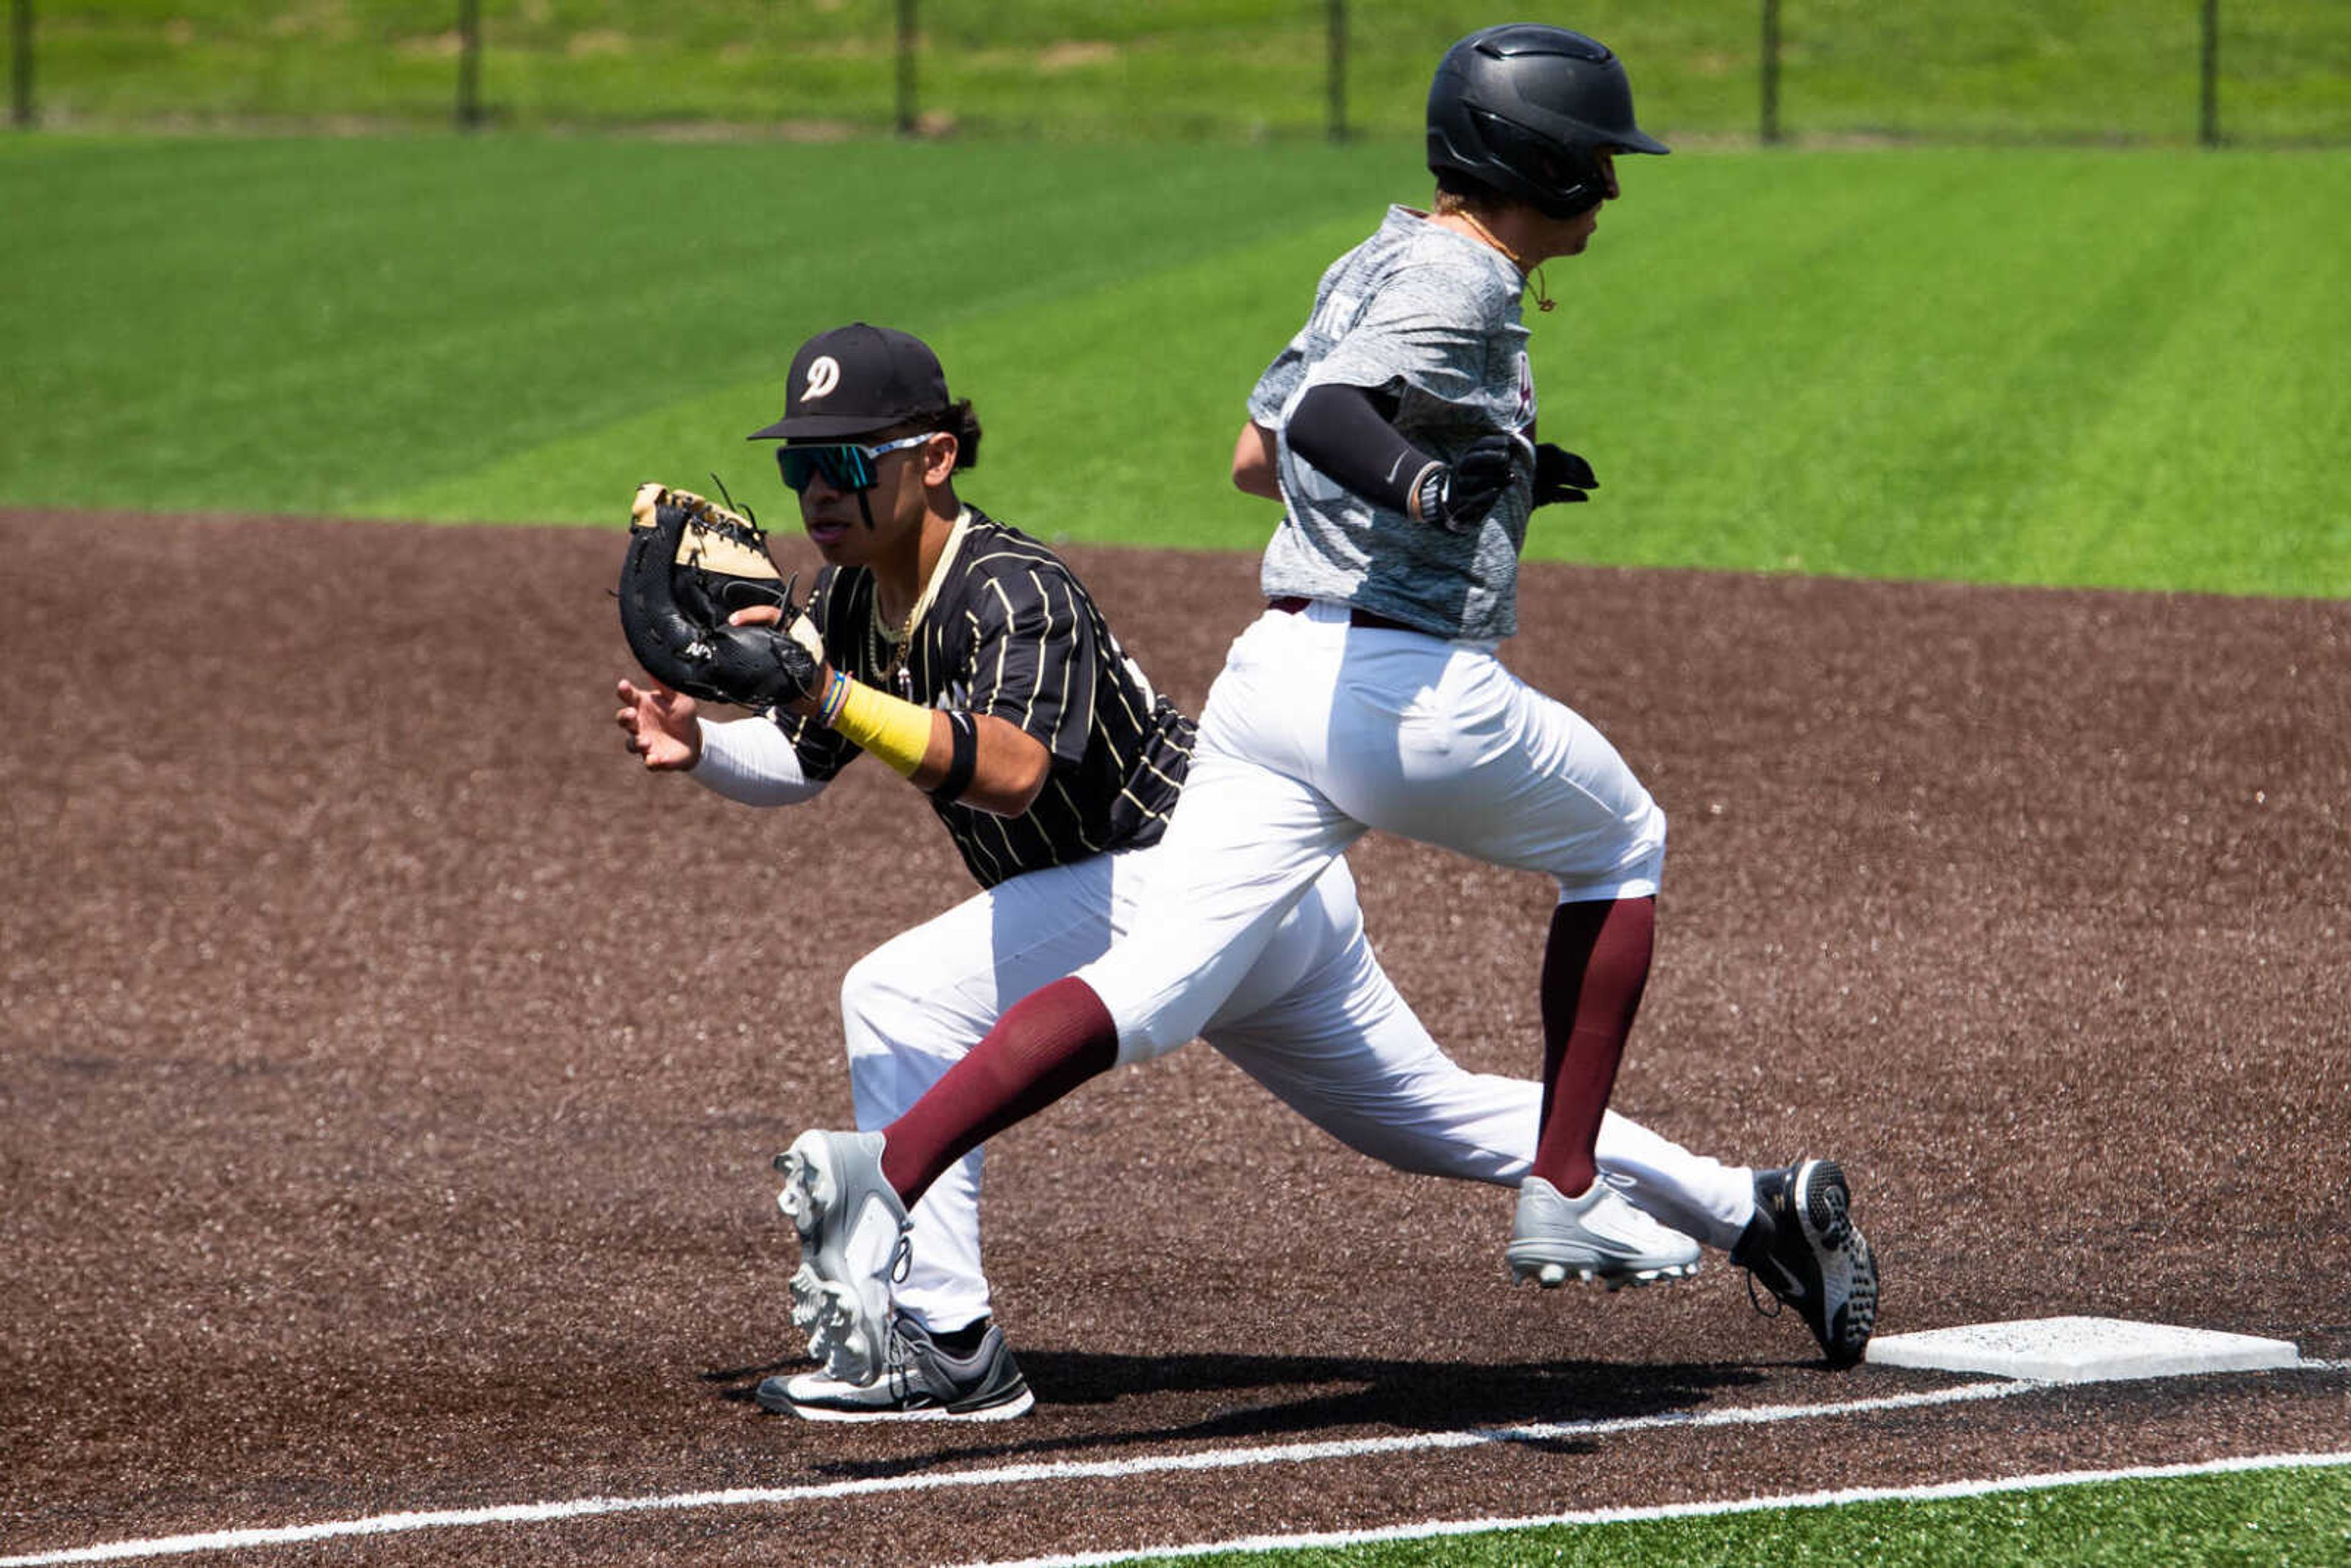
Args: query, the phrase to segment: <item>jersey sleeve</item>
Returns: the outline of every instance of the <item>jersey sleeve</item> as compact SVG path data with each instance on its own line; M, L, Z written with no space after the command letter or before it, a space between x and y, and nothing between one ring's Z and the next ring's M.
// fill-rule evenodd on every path
M1308 346L1302 333L1279 354L1254 385L1248 402L1248 415L1251 423L1270 430L1280 429L1289 402L1303 382L1309 362Z
M1398 267L1373 289L1325 353L1304 378L1309 383L1351 385L1401 397L1409 392L1444 404L1476 402L1485 389L1496 322L1487 289L1477 286L1478 277L1458 267L1416 262Z
M991 715L1015 726L1042 743L1058 764L1075 765L1085 757L1094 701L1098 649L1075 582L1064 571L1031 560L978 580L965 611L971 619L969 712Z
M1310 319L1269 365L1253 387L1247 407L1250 421L1270 430L1280 430L1290 401L1301 388L1323 339L1330 335L1331 327L1352 314L1354 303L1344 292L1343 285L1353 252L1332 262L1319 281Z

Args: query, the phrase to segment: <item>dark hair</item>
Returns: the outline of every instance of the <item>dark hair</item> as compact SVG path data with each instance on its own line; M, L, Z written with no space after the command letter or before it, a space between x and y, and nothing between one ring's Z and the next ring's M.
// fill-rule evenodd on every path
M959 471L976 466L983 430L968 398L956 400L946 412L938 427L955 436L959 445L956 468Z
M875 443L919 434L937 432L953 435L957 440L956 471L971 468L977 464L982 430L970 399L958 399L942 413L910 419L876 432L864 439Z

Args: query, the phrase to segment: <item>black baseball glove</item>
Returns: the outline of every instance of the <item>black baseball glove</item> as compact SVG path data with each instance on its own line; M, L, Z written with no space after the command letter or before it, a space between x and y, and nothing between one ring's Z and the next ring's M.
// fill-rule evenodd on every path
M1597 479L1587 459L1549 442L1536 445L1531 506L1538 507L1551 504L1588 502L1590 490L1598 487Z
M639 487L632 507L631 537L618 587L622 625L632 653L655 681L695 698L763 710L813 694L824 668L821 643L768 552L765 535L755 523L691 493L649 483ZM782 613L781 626L727 624L735 611L771 605Z

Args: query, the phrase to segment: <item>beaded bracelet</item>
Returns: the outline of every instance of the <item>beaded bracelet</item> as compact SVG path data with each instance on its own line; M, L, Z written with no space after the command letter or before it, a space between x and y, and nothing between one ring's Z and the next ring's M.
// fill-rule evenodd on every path
M831 727L848 696L850 683L847 676L836 669L831 672L831 681L821 702L819 716L820 721L828 727Z

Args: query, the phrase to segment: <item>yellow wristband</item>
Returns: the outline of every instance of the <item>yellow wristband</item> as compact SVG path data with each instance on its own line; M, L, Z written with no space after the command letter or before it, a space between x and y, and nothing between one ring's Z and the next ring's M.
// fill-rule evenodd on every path
M933 731L933 711L841 676L845 689L831 725L834 731L883 760L901 775L910 778L921 768Z

